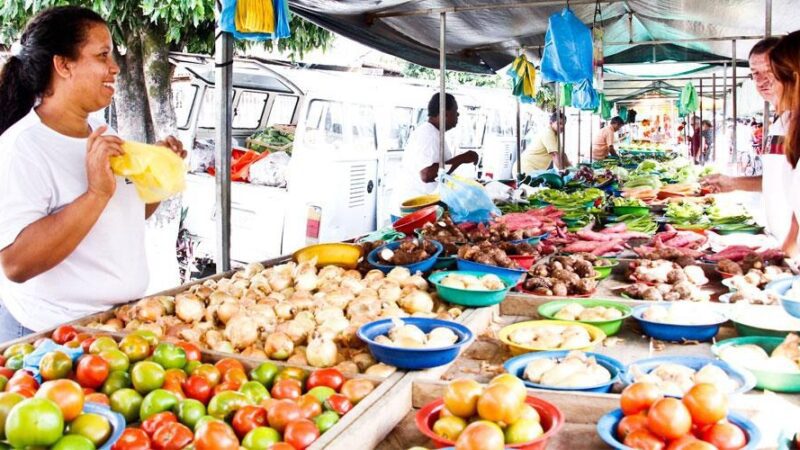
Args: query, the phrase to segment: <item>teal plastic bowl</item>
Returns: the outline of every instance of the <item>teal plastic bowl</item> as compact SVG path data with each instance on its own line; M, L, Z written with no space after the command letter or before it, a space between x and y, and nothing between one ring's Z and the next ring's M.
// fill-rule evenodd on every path
M619 264L618 260L610 258L604 258L612 262L612 264L604 266L595 266L594 269L598 274L595 280L600 281L605 279L610 276L614 268Z
M619 332L625 319L632 315L632 308L626 305L617 302L606 300L576 300L562 300L549 302L541 305L538 309L538 314L543 318L554 320L563 320L554 317L560 310L569 304L576 303L580 304L586 308L601 306L608 308L613 308L619 310L622 314L622 318L606 321L588 321L576 320L576 322L592 325L602 330L608 336L613 336Z
M494 305L503 301L507 295L509 291L516 283L504 277L500 277L506 287L500 290L490 291L476 291L454 288L441 285L441 281L449 275L471 275L477 277L481 277L488 274L486 272L466 271L446 271L444 272L437 272L429 276L428 281L435 285L438 295L443 299L451 303L464 306L475 307L481 307Z
M743 369L749 371L756 377L756 389L769 390L774 392L791 393L796 393L800 392L800 373L782 373L756 369L748 367L743 367ZM762 348L769 354L783 342L783 338L779 337L749 336L727 339L714 344L711 349L713 354L718 357L724 348L732 346L752 344Z

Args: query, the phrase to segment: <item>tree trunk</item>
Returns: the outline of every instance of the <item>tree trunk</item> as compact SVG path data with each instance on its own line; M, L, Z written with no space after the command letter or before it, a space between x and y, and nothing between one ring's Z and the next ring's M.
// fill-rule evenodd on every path
M171 79L175 68L169 61L169 46L165 44L166 40L164 30L160 27L152 25L142 29L141 35L144 77L147 89L147 97L149 104L150 116L155 132L156 139L162 139L169 135L175 135L177 131L176 118L173 103Z
M120 72L118 76L117 91L115 101L115 109L117 121L117 130L122 138L142 142L153 142L153 127L150 120L149 105L145 94L146 88L143 67L143 60L141 38L137 33L129 33L125 43L126 53L122 56L115 46L115 56L120 68Z

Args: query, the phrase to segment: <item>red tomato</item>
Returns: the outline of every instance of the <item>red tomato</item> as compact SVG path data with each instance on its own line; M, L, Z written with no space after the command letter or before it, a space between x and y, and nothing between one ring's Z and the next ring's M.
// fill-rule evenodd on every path
M245 435L253 429L262 426L266 426L267 422L267 412L263 407L257 406L252 406L248 405L243 407L236 411L233 418L232 423L233 428L239 438L243 439Z
M293 379L284 379L275 383L271 391L271 397L278 399L298 399L302 394L302 384L299 380Z
M118 441L112 446L111 450L151 450L151 442L149 437L143 430L136 428L126 428L123 432Z
M4 376L9 379L15 374L15 370L2 366L4 367L0 367L0 375ZM4 361L3 364L5 363Z
M56 328L52 334L52 338L57 344L62 345L74 339L78 334L77 330L73 326L69 325L63 325Z
M287 443L291 445L298 450L303 450L314 442L320 435L318 428L312 421L305 419L294 421L289 423L286 427L283 437Z
M714 385L706 383L694 385L683 398L683 402L689 411L695 424L704 425L714 424L727 417L728 405L727 395L718 389Z
M85 400L84 395L79 385L74 381L62 379L50 381L43 384L37 393L35 397L45 398L54 402L59 408L65 421L70 422L81 414Z
M215 395L225 391L237 391L238 387L230 383L225 382L227 383L221 383L215 386L213 390L213 394Z
M6 392L19 394L26 398L34 398L36 391L26 386L14 386L6 389Z
M663 396L659 387L653 383L639 382L628 386L623 391L621 397L620 404L624 415L629 415L638 413L642 411L646 411L649 407Z
M646 429L641 429L632 432L627 436L623 443L628 446L638 450L661 450L665 448L665 442L657 436Z
M223 358L214 365L218 370L223 377L227 371L233 368L237 368L242 370L244 373L244 368L243 364L239 361L235 359L231 358Z
M716 447L720 450L733 450L743 448L747 443L747 438L742 429L732 423L724 422L720 422L710 427L703 433L702 440L708 442Z
M232 367L226 371L222 378L224 384L228 384L234 386L234 390L238 390L242 385L248 381L247 375L244 370L237 367Z
M141 428L148 436L153 437L154 434L159 428L168 423L174 423L179 422L175 414L168 411L163 411L165 412L158 413L150 417L141 424Z
M692 419L689 411L680 400L673 398L664 398L655 402L648 411L647 416L647 424L650 431L659 436L669 440L680 438L690 432L692 427Z
M186 426L181 423L167 423L160 427L152 436L152 445L154 450L180 450L192 443L194 436L193 432Z
M183 382L182 387L184 392L187 397L200 401L204 404L208 404L212 394L212 389L208 380L203 377L195 375L190 376Z
M698 439L692 435L687 435L677 440L673 441L667 446L666 450L717 450L714 446L706 442L702 441Z
M641 429L646 428L647 424L647 417L646 413L642 412L637 414L626 416L620 421L617 427L617 434L620 440L624 440L631 432Z
M80 344L81 348L85 354L89 354L89 350L91 345L99 336L92 336L87 338L80 341Z
M201 361L201 351L197 345L188 342L180 341L175 344L184 350L186 354L186 358L187 362L190 361Z
M102 386L109 374L109 363L98 355L86 354L79 359L76 371L76 379L81 386L96 389Z
M110 406L110 401L109 397L105 394L101 393L95 393L91 393L85 396L85 402L91 403L102 404L100 405Z
M325 406L329 409L335 412L341 416L347 413L353 406L351 402L344 395L338 394L334 394L325 399Z
M239 450L239 442L233 430L225 423L217 421L210 421L200 427L196 434L194 444L196 450Z
M322 404L317 398L310 394L305 394L300 397L297 402L301 409L304 419L312 419L322 413Z
M343 374L338 369L332 368L325 369L319 369L312 372L306 382L307 391L318 386L326 386L331 388L338 392L345 381Z
M286 427L290 422L302 419L302 412L299 406L292 400L276 400L269 408L267 412L268 424L273 428L282 433Z
M285 442L279 442L274 444L269 447L269 450L296 450L292 445Z

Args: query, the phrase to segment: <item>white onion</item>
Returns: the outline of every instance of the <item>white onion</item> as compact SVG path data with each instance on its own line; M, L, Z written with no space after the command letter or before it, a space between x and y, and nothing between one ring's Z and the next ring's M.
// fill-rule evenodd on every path
M321 368L330 367L336 364L337 354L338 349L336 345L332 340L322 336L315 336L309 343L306 350L306 358L310 366Z

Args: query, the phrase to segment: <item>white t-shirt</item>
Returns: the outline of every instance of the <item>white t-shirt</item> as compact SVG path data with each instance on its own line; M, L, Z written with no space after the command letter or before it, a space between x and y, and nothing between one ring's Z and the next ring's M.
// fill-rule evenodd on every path
M401 166L394 197L392 211L399 211L400 205L403 201L414 197L432 193L437 189L437 182L424 183L420 177L420 170L440 161L439 130L429 122L425 122L417 127L410 136L403 154ZM445 143L445 162L453 157L448 145Z
M145 223L143 202L138 198L135 188L123 178L117 176L116 191L92 229L72 253L57 266L23 283L15 283L8 280L0 269L0 298L15 318L25 327L38 331L138 298L144 294L148 281L144 241ZM35 111L31 112L0 136L0 250L12 244L23 229L42 218L59 211L87 191L88 184L85 166L86 140L62 135L44 125ZM90 126L95 129L103 124L99 119L89 118Z
M781 154L765 154L761 156L763 169L762 184L762 194L764 210L766 215L766 224L768 232L775 237L778 242L783 243L789 231L792 209L786 206L791 202L787 197L787 193L798 192L789 190L793 171L785 156ZM785 124L787 120L786 115L780 117L769 126L769 136L784 136L786 132Z

